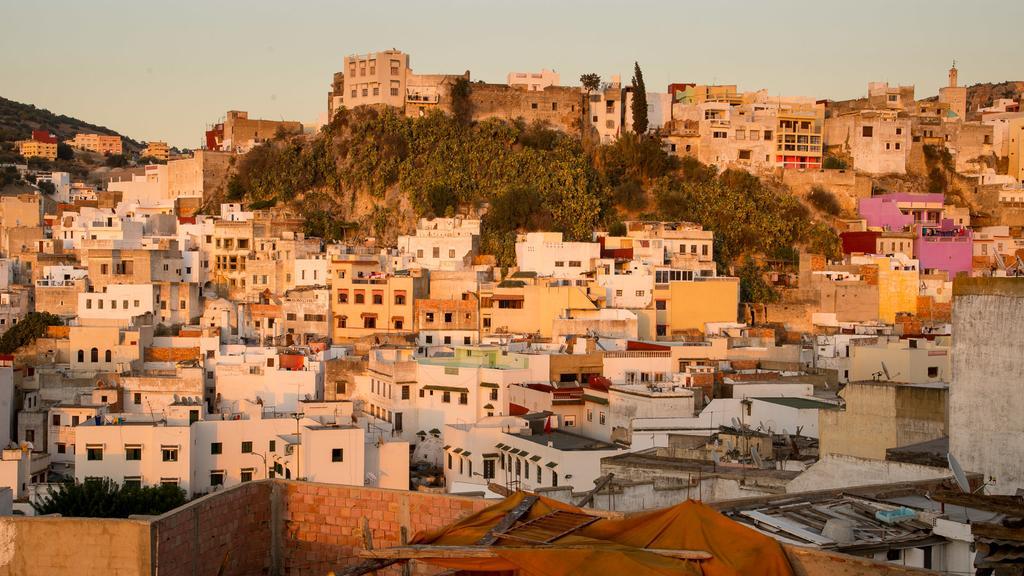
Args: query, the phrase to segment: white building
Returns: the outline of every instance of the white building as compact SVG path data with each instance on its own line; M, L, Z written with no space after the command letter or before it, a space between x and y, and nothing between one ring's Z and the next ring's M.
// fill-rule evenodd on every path
M600 258L600 244L593 242L565 242L561 232L532 232L520 236L515 247L517 262L520 271L535 273L540 276L551 276L561 278L575 278L594 269L596 261Z
M479 248L480 220L457 217L431 219L421 218L418 222L415 234L411 236L405 235L398 237L399 261L408 260L423 268L431 270L458 271L470 268ZM397 264L396 268L403 267Z
M216 392L221 402L230 403L244 400L261 403L266 409L282 413L296 412L299 401L306 398L321 398L322 384L322 363L309 355L279 354L275 348L264 348L237 346L226 346L221 352L214 370Z
M472 425L448 425L444 430L445 453L443 457L443 467L448 487L474 485L483 489L491 481L508 489L530 491L545 487L571 486L578 491L590 490L601 475L601 458L622 453L622 449L614 445L566 431L558 425L557 418L538 414L529 414L521 418L491 419Z
M336 484L363 485L365 476L363 430L357 426L322 423L312 418L273 417L264 413L259 405L242 402L238 411L219 414L190 423L190 413L202 409L198 404L179 403L161 420L123 415L107 415L98 426L92 419L76 427L75 477L79 480L96 477L107 477L119 483L142 485L173 484L180 486L190 497L247 481L278 476Z
M106 325L129 326L134 318L147 314L156 314L158 310L159 287L153 284L108 284L98 292L85 292L78 294L78 316L81 321L90 325Z
M560 75L554 70L543 69L539 72L510 72L507 76L507 84L511 86L525 86L528 91L539 91L544 89L549 86L560 86Z

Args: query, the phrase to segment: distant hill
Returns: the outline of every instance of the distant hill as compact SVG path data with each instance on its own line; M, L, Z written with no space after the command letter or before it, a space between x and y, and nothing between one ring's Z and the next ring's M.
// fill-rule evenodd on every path
M73 138L76 133L83 132L122 136L124 147L137 152L143 148L143 144L106 127L96 125L65 115L58 115L30 104L20 103L0 97L0 141L15 141L28 138L33 130L45 129L55 133L60 141Z
M1000 98L1019 99L1024 95L1024 81L1005 81L998 83L987 83L975 84L968 87L968 110L973 111L983 107L991 106L995 100Z

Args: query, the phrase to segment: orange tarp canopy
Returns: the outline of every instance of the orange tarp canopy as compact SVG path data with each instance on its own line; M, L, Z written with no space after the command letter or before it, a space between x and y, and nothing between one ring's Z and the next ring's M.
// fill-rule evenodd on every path
M521 576L567 576L575 574L653 575L736 576L755 574L767 576L792 576L792 571L781 545L770 537L730 520L711 508L692 499L673 507L616 519L602 518L548 545L534 545L504 538L495 544L502 547L496 558L436 559L420 559L428 563L453 569L490 571L517 570ZM418 533L410 544L436 546L474 546L515 507L528 495L520 491L499 503L435 533ZM541 497L519 521L528 521L559 510L587 513L571 505ZM676 559L645 550L688 550L709 552L714 558L698 561Z

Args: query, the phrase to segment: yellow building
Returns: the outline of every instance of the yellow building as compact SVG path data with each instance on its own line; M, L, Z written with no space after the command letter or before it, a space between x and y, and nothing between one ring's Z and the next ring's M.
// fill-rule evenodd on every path
M917 314L917 300L920 289L920 274L918 262L900 254L893 257L873 257L873 263L877 265L878 271L879 315L880 320L887 323L893 323L898 313Z
M579 310L597 310L601 308L600 289L593 289L588 286L579 286L563 281L540 280L526 273L520 273L496 285L481 288L481 329L484 334L538 334L544 338L552 337L554 320L562 316L566 311Z
M49 160L55 160L57 156L57 143L42 142L37 140L24 140L17 142L19 149L19 153L25 158L37 157Z
M1007 136L1009 164L1008 174L1016 180L1019 184L1024 184L1024 118L1016 118L1009 121L1008 131Z
M330 265L329 274L332 295L331 308L334 339L358 338L386 332L411 332L414 328L414 301L428 297L429 292L428 277L420 275L419 270L393 275L384 274L377 259L355 259L333 260Z
M67 141L65 143L75 148L106 155L113 155L122 154L122 142L120 136L81 133L77 133L75 138Z
M162 141L152 141L147 143L147 145L140 156L145 157L151 157L158 160L167 161L169 158L169 147L167 143Z
M739 297L739 279L734 277L697 278L692 281L675 281L662 284L656 284L654 293L655 319L654 334L645 334L644 329L650 330L650 322L640 322L641 338L671 339L676 335L695 330L703 332L708 322L736 322L738 317Z
M819 410L819 452L822 457L829 455L841 455L880 460L885 460L887 449L905 446L936 439L948 434L947 407L949 387L944 384L929 384L917 385L885 381L850 381L840 393L845 401L845 410Z

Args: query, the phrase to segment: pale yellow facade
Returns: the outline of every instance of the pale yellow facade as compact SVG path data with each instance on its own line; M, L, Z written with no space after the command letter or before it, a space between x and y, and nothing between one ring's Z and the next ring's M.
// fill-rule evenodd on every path
M168 143L160 141L152 141L147 143L146 147L141 154L142 157L150 157L164 161L168 160L170 155Z
M574 310L596 310L600 308L596 293L591 295L588 286L536 284L529 283L522 286L497 286L491 289L481 289L481 325L483 334L537 334L543 338L550 338L553 333L554 320Z
M79 133L74 138L65 142L70 146L79 149L86 150L105 155L109 154L112 155L122 154L122 142L119 136Z
M844 410L819 410L819 452L822 457L833 454L880 460L885 460L887 449L905 446L938 438L948 433L947 418L948 389L944 386L922 386L883 382L850 382L841 393L847 403Z
M1016 118L1009 122L1007 138L1009 165L1008 174L1016 180L1019 184L1024 184L1024 118Z
M57 143L52 143L42 142L33 140L18 141L19 151L20 155L26 158L37 157L49 160L55 160L57 156Z
M888 323L894 323L897 313L908 313L917 315L917 299L920 288L920 271L916 260L891 258L887 257L876 257L875 262L878 268L879 312L879 320Z
M383 273L377 260L373 259L332 260L329 270L329 279L331 287L331 313L333 321L333 336L335 341L370 336L380 333L411 332L414 328L414 303L417 298L425 298L428 294L428 280L416 271L407 275L387 275Z
M670 282L666 284L656 284L654 296L656 321L654 338L672 339L674 335L692 331L704 331L707 323L724 322L736 322L738 317L739 295L739 279L734 277L718 277L698 280Z

